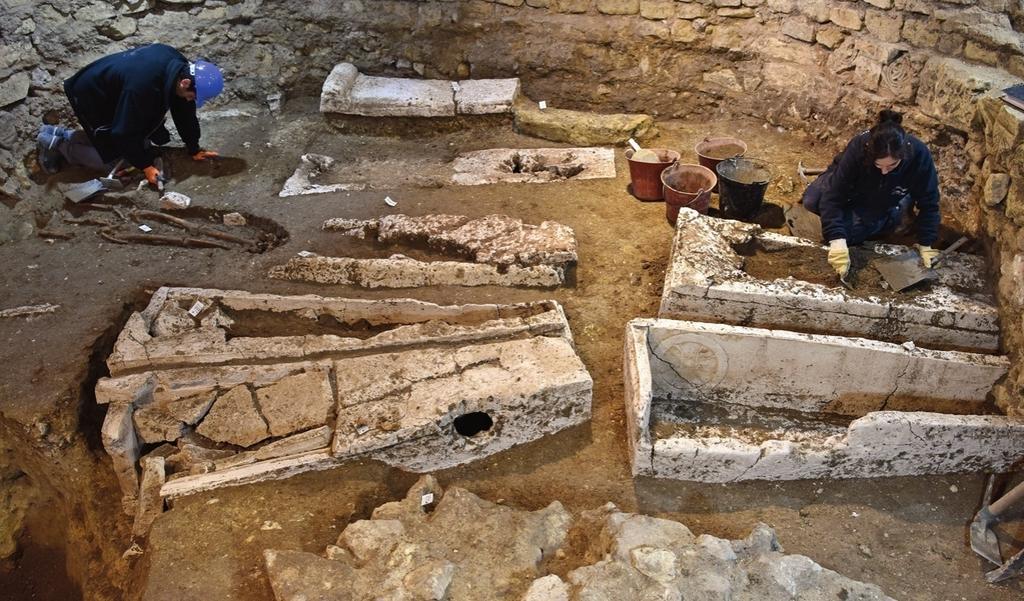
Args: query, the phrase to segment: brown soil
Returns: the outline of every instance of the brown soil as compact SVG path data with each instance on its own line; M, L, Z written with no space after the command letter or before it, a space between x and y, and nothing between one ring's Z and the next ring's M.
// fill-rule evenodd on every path
M827 262L827 250L819 247L794 247L776 251L757 250L753 255L744 258L744 271L755 278L769 281L788 277L833 288L842 288L835 270ZM925 283L900 293L895 293L885 282L880 273L869 264L881 256L872 251L858 248L851 248L851 275L848 280L854 288L844 289L847 294L863 298L875 296L890 299L900 298L904 299L920 295L929 291L929 284Z
M1021 584L987 585L964 537L983 485L978 476L932 477L829 482L752 482L723 486L632 478L628 462L622 376L622 335L628 319L656 315L673 232L665 221L663 203L639 203L627 194L628 168L620 150L617 178L528 185L428 188L409 187L280 199L276 194L304 152L321 152L344 162L367 156L445 158L452 153L491 147L533 147L553 144L516 135L503 123L436 131L419 137L391 138L331 130L317 112L315 99L291 100L281 118L204 122L204 144L235 160L218 168L175 161L174 189L191 196L196 205L220 211L241 209L280 224L290 235L282 245L263 254L111 244L89 233L51 243L36 238L0 247L4 307L43 302L61 304L59 312L35 320L0 320L5 375L0 381L0 409L8 431L46 451L21 444L26 458L37 458L27 471L60 477L64 492L50 500L75 517L64 522L69 568L94 599L271 601L273 597L261 565L263 548L323 551L350 520L367 517L374 506L401 497L416 477L377 463L355 461L338 469L272 482L220 490L182 499L158 519L140 558L120 559L129 542L112 472L99 444L98 432L104 409L90 403L90 381L102 373L90 357L102 360L129 307L138 307L158 285L238 288L261 292L369 298L409 297L440 303L513 302L554 298L564 305L581 357L594 378L593 420L587 424L438 475L443 484L464 487L483 497L534 510L558 499L574 510L591 509L611 500L623 508L681 520L696 532L743 538L758 521L775 527L787 552L803 554L850 577L877 583L891 596L903 600L961 599L1003 601L1021 598ZM349 242L319 228L327 217L369 218L396 211L410 214L461 213L476 216L504 212L534 224L549 218L574 227L581 250L575 285L550 291L495 288L435 288L395 291L317 285L266 279L266 270L305 249L327 255ZM768 199L779 206L796 201L803 189L793 184L797 160L816 164L822 153L816 142L750 120L695 123L659 123L660 135L648 145L683 149L684 161L694 162L693 143L712 133L736 135L783 172L769 188ZM388 182L393 165L366 176ZM261 531L263 520L277 521L283 529ZM65 460L72 449L95 460ZM386 194L400 203L394 210L382 202ZM154 209L155 191L139 201Z
M744 149L742 146L734 144L724 144L722 145L713 147L704 152L704 156L713 160L723 160L744 154Z

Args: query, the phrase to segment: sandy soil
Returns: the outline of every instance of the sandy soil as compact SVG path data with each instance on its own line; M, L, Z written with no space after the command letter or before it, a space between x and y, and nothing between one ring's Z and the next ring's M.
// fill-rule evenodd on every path
M191 196L196 205L217 211L240 210L277 223L289 233L286 242L266 253L111 244L84 225L72 240L51 242L35 239L1 247L3 307L46 302L62 305L57 313L32 320L0 321L5 375L0 382L0 410L11 426L53 446L66 439L100 453L96 432L102 416L84 387L78 413L79 386L99 373L89 370L89 356L102 357L127 314L161 284L371 298L410 296L434 302L508 302L553 298L564 304L581 355L595 381L592 423L439 475L443 484L463 486L486 498L533 509L557 499L576 511L613 501L621 507L679 519L698 532L741 538L760 520L777 528L783 546L854 578L875 582L897 599L1020 599L1022 585L987 586L980 576L980 564L965 543L966 527L981 495L981 477L940 477L827 482L749 483L719 486L631 478L627 457L622 400L621 347L625 322L636 316L655 316L672 235L660 203L639 203L626 193L628 178L624 157L617 155L617 179L531 185L425 188L403 187L280 199L275 195L304 152L319 152L346 162L410 157L427 165L462 151L504 146L552 146L548 142L516 136L506 125L491 123L472 129L440 128L438 133L403 139L340 132L323 122L312 99L292 102L280 119L225 120L204 124L204 143L232 159L214 166L175 160L173 189ZM416 477L374 463L354 463L339 469L236 489L226 489L181 500L155 523L145 554L128 562L106 561L105 575L116 582L129 570L134 586L128 598L149 600L273 599L261 567L261 550L271 547L322 551L351 519L366 517L375 505L400 497ZM484 214L503 212L531 222L553 219L574 227L581 247L575 285L551 291L491 288L376 291L268 280L265 271L303 249L325 254L386 252L319 229L329 217L368 218L391 212ZM679 148L685 160L696 161L692 146L706 135L735 135L749 143L748 156L766 157L778 168L767 198L778 205L796 200L802 190L794 170L798 160L817 165L832 153L809 139L752 122L664 123L660 137L647 145ZM110 533L108 542L68 553L72 570L95 557L113 557L128 546L116 497L105 496L110 512L98 520ZM113 475L104 469L66 475L67 490L110 489ZM142 191L131 196L145 208L155 208L156 192ZM390 162L374 178L402 168ZM394 210L383 204L385 194L399 202ZM265 521L277 522L281 529L262 530Z

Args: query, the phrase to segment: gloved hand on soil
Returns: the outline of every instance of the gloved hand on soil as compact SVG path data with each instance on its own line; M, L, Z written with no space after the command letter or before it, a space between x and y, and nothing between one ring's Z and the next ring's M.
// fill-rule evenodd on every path
M837 239L830 241L830 248L828 254L828 262L838 274L840 278L846 277L849 272L851 263L849 250L845 239Z
M219 153L215 151L201 150L193 155L192 156L193 161L204 161L208 159L215 158L219 158Z
M161 183L162 174L158 168L154 166L148 166L143 169L146 179L150 185L156 188L159 188Z
M934 260L939 256L939 251L931 247L918 244L919 245L915 245L922 260L923 266L927 269L931 268Z

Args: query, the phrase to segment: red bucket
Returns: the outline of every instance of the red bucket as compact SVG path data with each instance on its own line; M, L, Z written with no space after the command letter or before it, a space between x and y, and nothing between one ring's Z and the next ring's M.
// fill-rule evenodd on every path
M676 163L661 173L661 178L664 188L664 196L666 204L666 218L674 228L680 208L691 208L703 214L707 213L711 197L711 192L717 183L717 177L715 173L705 167L698 165Z
M695 151L698 156L698 163L714 172L719 162L730 158L743 156L748 148L744 141L733 137L721 137L707 138L695 145ZM718 193L717 183L712 191Z
M650 150L658 155L659 162L653 163L631 160L635 152L631 149L625 150L625 156L629 165L631 181L631 193L638 199L644 201L658 201L663 199L662 183L660 177L662 172L671 165L679 160L680 153L672 150L659 148L651 148Z

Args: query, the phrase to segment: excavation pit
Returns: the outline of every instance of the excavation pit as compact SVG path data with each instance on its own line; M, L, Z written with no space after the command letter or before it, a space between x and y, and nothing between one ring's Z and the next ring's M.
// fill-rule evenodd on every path
M638 319L627 325L625 360L627 426L634 474L706 482L872 477L984 471L999 473L1024 457L1017 441L1024 433L1024 421L992 414L986 399L993 385L1005 375L1009 365L1006 357L924 349L861 339L685 321Z
M939 282L902 294L886 290L871 261L910 250L897 245L876 245L872 251L854 249L854 289L843 288L825 259L827 250L812 241L766 232L757 225L708 217L689 210L680 213L659 313L659 317L721 322L738 325L788 329L802 332L854 336L899 343L910 342L930 348L994 353L999 347L999 323L995 299L984 277L987 268L983 257L954 252L938 270Z

